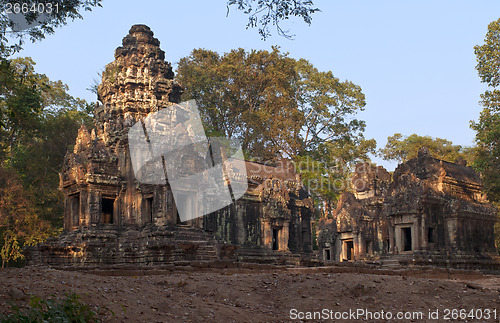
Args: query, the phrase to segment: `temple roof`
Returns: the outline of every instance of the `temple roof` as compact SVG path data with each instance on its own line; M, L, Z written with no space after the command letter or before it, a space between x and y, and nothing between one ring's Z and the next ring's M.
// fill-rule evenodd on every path
M451 163L446 161L435 159L434 160L440 163L446 173L446 177L447 176L459 181L479 185L483 185L479 174L472 169L471 167L459 165L455 163Z

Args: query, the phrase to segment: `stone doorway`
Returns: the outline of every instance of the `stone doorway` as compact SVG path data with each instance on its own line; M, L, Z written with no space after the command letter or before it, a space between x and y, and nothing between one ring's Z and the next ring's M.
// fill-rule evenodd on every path
M101 205L101 223L106 224L113 224L114 204L115 199L111 198L102 198Z
M278 228L273 228L272 233L273 231L272 240L272 249L275 250L279 250L279 233L280 229Z
M328 249L324 249L323 252L323 258L325 261L329 261L333 260L331 258L331 253L329 247Z
M412 236L411 227L405 227L401 229L403 251L412 251Z
M350 261L354 260L354 243L352 239L350 240L344 240L343 243L343 261Z

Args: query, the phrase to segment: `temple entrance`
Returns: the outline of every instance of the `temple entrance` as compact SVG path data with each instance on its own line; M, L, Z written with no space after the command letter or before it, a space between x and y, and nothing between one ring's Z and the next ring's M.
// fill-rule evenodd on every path
M352 239L348 240L344 240L343 243L343 257L342 261L350 261L354 260L354 243Z
M411 251L412 249L412 238L411 227L406 227L401 229L402 237L403 241L402 242L403 247L403 251Z
M110 198L102 198L101 205L101 223L106 224L111 224L113 223L114 203L115 200Z
M272 244L272 249L275 250L279 250L279 229L273 229Z
M433 243L435 242L434 235L434 229L433 227L429 227L428 230L428 241L429 243Z
M326 261L330 261L331 259L331 255L329 247L328 249L324 249L324 260Z

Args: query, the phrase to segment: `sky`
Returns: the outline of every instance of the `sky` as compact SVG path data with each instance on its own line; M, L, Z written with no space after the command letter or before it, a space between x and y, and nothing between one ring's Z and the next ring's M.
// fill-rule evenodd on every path
M341 80L348 80L360 86L366 97L366 108L355 117L366 121L365 138L375 138L379 148L384 147L388 137L396 133L426 135L446 139L463 146L473 146L475 133L469 127L470 120L477 120L481 107L478 103L481 93L487 89L477 76L474 46L483 42L489 23L500 18L500 1L430 1L316 0L313 4L322 11L314 14L310 26L297 18L288 21L281 26L295 35L293 41L282 37L272 28L273 36L263 42L256 29L246 29L247 16L232 7L227 17L226 1L188 0L184 1L162 0L131 1L127 0L102 0L102 7L83 13L84 19L72 21L38 43L27 43L18 56L30 56L36 63L36 72L45 74L52 80L61 80L69 86L71 95L93 102L97 97L88 90L104 66L114 60L114 52L133 24L146 24L151 28L174 68L179 59L189 55L194 48L205 48L222 54L236 48L270 50L273 45L280 46L282 52L288 52L290 57L307 59L321 71L330 71ZM373 161L392 171L398 165L374 156Z

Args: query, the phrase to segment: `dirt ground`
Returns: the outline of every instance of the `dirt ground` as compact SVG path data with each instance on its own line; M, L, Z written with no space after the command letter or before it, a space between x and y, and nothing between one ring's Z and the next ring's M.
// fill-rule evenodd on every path
M429 270L364 272L356 269L328 267L319 268L269 269L242 270L236 269L166 271L150 271L145 275L143 271L121 272L117 271L87 272L64 271L43 267L8 268L0 272L0 312L9 312L9 303L27 304L30 294L40 297L63 297L65 292L74 292L80 295L82 300L99 311L105 321L117 322L337 322L500 322L500 276L488 276L475 273L463 273Z

